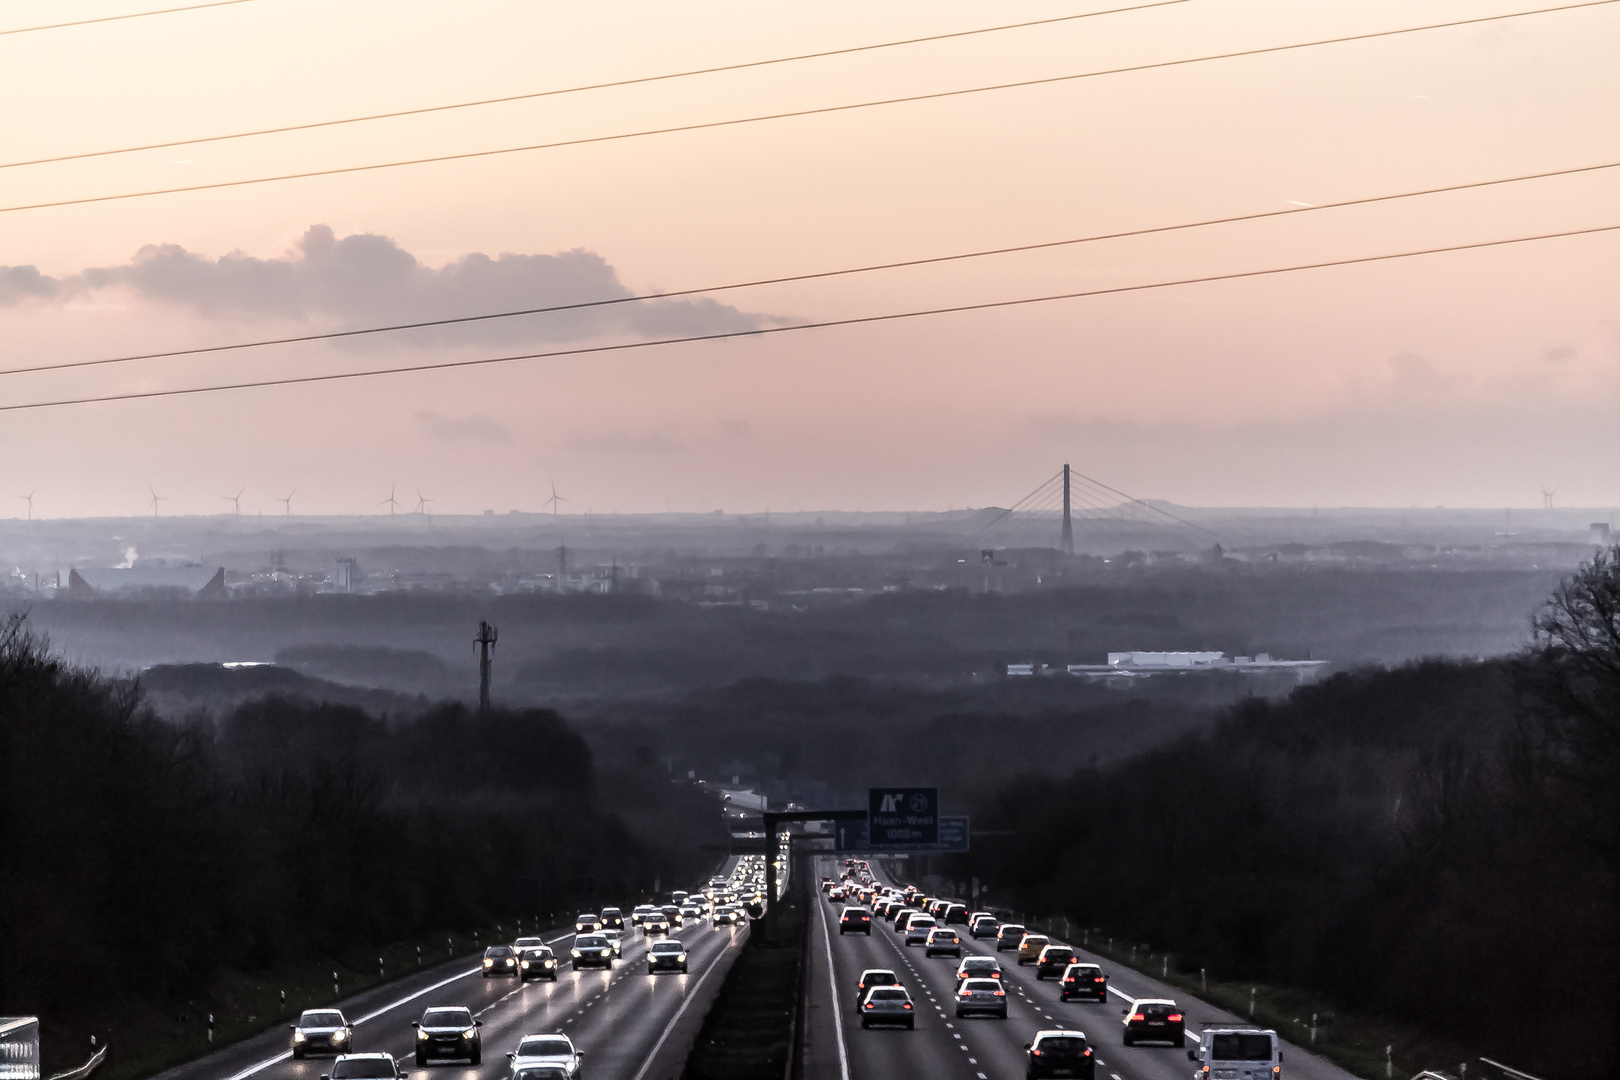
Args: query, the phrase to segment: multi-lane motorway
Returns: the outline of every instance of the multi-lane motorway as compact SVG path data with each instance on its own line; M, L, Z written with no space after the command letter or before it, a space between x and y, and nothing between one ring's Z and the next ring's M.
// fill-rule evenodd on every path
M1037 981L1033 967L1018 968L1012 952L1001 953L1009 1005L1007 1018L955 1018L953 999L957 961L950 957L925 958L920 947L907 948L890 923L874 918L872 934L839 935L837 917L843 904L831 904L815 889L816 909L812 911L809 996L806 1012L805 1080L890 1080L920 1076L935 1080L1007 1080L1024 1076L1029 1058L1024 1048L1038 1029L1069 1028L1083 1030L1098 1054L1097 1080L1190 1080L1195 1069L1183 1050L1166 1045L1121 1045L1122 1008L1139 997L1176 999L1187 1015L1188 1047L1192 1047L1202 1022L1241 1023L1239 1019L1161 983L1082 951L1082 959L1102 964L1110 977L1110 1002L1060 1002L1055 980ZM861 1029L854 999L856 981L865 968L893 969L912 994L917 1012L915 1031L889 1027ZM1283 1076L1303 1080L1355 1080L1348 1072L1291 1044L1284 1046ZM972 939L963 933L964 955L994 955L994 941ZM815 874L836 876L843 862L823 859Z
M511 1072L506 1056L525 1034L563 1032L585 1053L581 1075L592 1080L664 1080L679 1074L691 1040L732 958L748 935L747 927L711 929L706 921L691 921L670 935L687 945L689 974L663 973L649 977L646 968L647 937L626 927L623 956L610 971L594 969L572 972L566 968L572 934L548 935L564 967L555 983L483 977L478 960L464 961L341 1003L348 1019L355 1024L355 1051L385 1051L395 1056L408 1080L504 1080ZM291 1060L286 1029L279 1029L166 1073L158 1080L317 1080L330 1070L330 1056ZM428 1006L467 1006L482 1023L483 1054L481 1067L444 1063L421 1069L414 1066L415 1032L410 1025Z

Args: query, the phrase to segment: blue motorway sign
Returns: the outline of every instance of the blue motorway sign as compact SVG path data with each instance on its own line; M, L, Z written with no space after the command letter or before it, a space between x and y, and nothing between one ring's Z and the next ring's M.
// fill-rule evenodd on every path
M870 842L876 847L886 849L898 845L930 845L938 843L938 788L870 788L869 793L869 809L868 818Z
M892 852L965 852L969 850L969 819L965 817L940 816L938 820L939 841L931 845L910 844L876 845L871 843L868 822L859 820L834 822L835 853L844 855L877 854Z

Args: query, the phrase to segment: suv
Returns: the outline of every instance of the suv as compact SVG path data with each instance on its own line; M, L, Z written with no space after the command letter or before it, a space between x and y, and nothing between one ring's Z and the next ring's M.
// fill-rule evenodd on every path
M1123 1045L1131 1046L1140 1041L1169 1041L1179 1048L1185 1045L1184 1016L1174 1001L1166 999L1138 999L1133 1006L1124 1010Z
M954 929L939 924L930 930L925 941L925 957L931 957L938 955L951 955L960 959L962 951L960 938Z
M322 1052L331 1051L342 1054L352 1048L353 1030L340 1011L333 1009L304 1010L295 1024L289 1025L293 1033L291 1037L291 1052L294 1059L302 1059L310 1052Z
M397 1080L401 1076L394 1057L387 1053L344 1054L335 1060L329 1074L323 1074L322 1080Z
M1106 976L1099 965L1075 961L1064 972L1060 986L1060 1000L1066 1001L1081 997L1095 996L1099 1002L1106 1002L1108 993Z
M872 928L872 917L870 912L859 907L847 906L843 910L839 922L839 931L840 935L850 932L858 932L863 933L870 937Z
M433 1007L426 1009L421 1020L411 1024L417 1031L415 1058L418 1067L425 1067L430 1058L466 1058L474 1068L481 1064L481 1035L479 1029L483 1022L473 1018L470 1009L463 1007Z
M1234 1027L1208 1027L1204 1031L1200 1049L1188 1051L1188 1059L1201 1065L1198 1077L1229 1076L1236 1080L1269 1080L1280 1075L1283 1056L1275 1030Z
M624 919L622 909L615 907L606 907L599 913L603 929L623 929Z
M1017 949L1026 931L1025 925L1014 923L1004 923L999 928L996 935L996 952L1005 951L1009 949Z
M1036 960L1036 975L1038 982L1049 976L1061 978L1070 963L1076 959L1074 950L1070 946L1059 944L1047 944L1040 952Z
M518 950L511 946L499 945L486 948L482 962L482 974L485 979L494 976L519 975L518 958Z
M1086 1080L1094 1080L1096 1065L1093 1049L1088 1045L1085 1034L1078 1030L1038 1030L1031 1044L1026 1044L1029 1055L1027 1077L1031 1079L1049 1076L1071 1076Z

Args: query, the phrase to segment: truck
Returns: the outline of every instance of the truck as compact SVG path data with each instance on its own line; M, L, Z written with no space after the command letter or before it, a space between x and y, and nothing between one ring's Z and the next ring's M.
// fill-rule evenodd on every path
M1202 1032L1198 1049L1188 1051L1188 1059L1198 1065L1193 1080L1280 1080L1283 1056L1277 1034L1273 1029L1209 1025Z
M0 1017L0 1080L41 1080L41 1066L38 1017Z

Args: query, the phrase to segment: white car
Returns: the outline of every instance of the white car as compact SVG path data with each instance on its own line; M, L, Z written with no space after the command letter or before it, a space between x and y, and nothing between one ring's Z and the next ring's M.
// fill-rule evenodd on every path
M615 929L605 929L599 932L601 936L607 939L612 947L615 958L622 958L622 945L623 931Z
M570 1038L562 1033L552 1034L533 1034L524 1036L516 1051L507 1053L514 1076L527 1069L561 1070L567 1078L577 1078L581 1070L583 1051L576 1049Z

